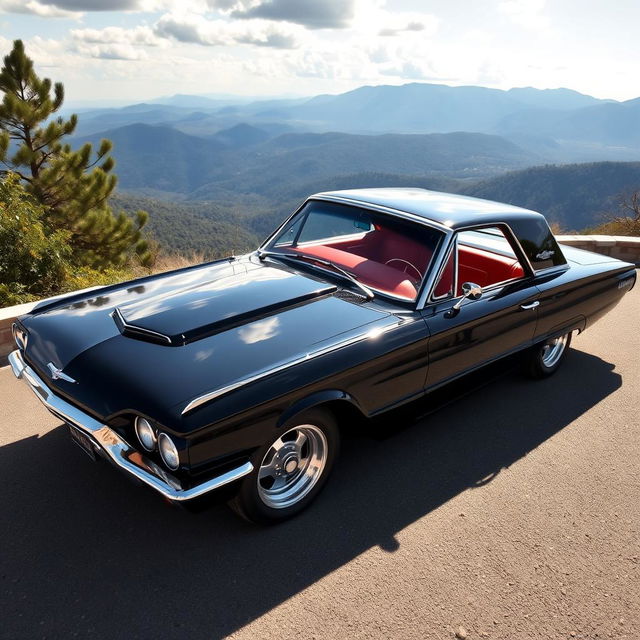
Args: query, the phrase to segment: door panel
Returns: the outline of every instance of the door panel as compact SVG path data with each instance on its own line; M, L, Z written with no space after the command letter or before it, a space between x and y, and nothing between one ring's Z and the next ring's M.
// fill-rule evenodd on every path
M532 344L537 318L537 306L524 310L521 305L529 305L538 299L539 291L533 284L532 279L527 278L485 292L479 301L464 301L458 313L451 318L446 315L456 301L451 299L432 305L422 312L429 329L429 365L425 387L433 387L504 355Z

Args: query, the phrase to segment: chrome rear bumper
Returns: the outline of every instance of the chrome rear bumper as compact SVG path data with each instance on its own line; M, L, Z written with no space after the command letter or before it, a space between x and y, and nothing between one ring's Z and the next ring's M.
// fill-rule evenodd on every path
M47 409L57 417L86 434L98 452L124 471L154 489L166 498L173 501L188 501L220 488L245 476L253 471L253 465L249 462L198 485L184 489L179 480L153 462L147 459L120 437L118 433L69 403L54 393L24 360L20 351L16 350L9 355L9 362L16 378L24 380Z

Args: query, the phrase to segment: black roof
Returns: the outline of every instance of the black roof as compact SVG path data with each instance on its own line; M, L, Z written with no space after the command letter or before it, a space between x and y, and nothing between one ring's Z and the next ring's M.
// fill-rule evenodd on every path
M544 218L539 213L512 205L487 200L417 188L371 188L334 191L316 194L310 198L334 200L350 204L375 205L388 208L415 215L436 222L452 229L478 224L507 222L518 219Z

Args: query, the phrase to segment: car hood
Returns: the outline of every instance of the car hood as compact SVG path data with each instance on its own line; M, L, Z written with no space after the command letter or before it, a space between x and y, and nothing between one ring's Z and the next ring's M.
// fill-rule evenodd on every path
M253 374L292 360L384 321L389 313L343 299L335 285L276 264L266 265L247 258L231 263L216 264L100 290L39 308L21 320L29 334L26 353L27 359L60 394L101 418L108 419L119 413L137 412L174 425L185 403L201 394L232 384ZM49 362L74 380L52 379L48 366Z

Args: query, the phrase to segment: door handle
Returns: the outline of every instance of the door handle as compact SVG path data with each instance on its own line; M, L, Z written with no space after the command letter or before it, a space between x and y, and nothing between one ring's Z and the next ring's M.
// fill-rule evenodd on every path
M534 301L534 302L527 304L523 304L519 307L523 310L529 310L534 309L538 307L540 303L539 301Z

